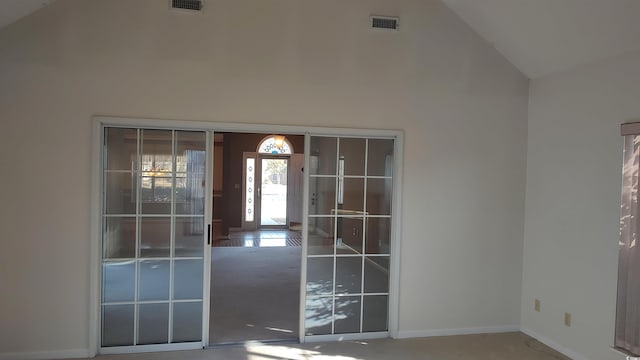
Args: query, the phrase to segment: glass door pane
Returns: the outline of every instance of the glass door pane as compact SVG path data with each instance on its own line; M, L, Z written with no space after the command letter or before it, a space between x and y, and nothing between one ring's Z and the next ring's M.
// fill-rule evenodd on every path
M206 149L206 132L145 129L104 128L104 186L102 278L102 347L198 342L202 340L203 272L206 241L205 217Z
M288 159L284 158L261 158L260 202L260 226L287 226L287 201Z
M377 139L311 136L308 180L309 198L307 237L307 269L305 325L306 336L388 331L389 264L392 215L391 211L394 139Z

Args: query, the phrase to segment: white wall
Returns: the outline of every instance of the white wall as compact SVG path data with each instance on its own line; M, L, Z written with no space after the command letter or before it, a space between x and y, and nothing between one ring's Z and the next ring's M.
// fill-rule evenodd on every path
M448 329L496 330L519 325L524 207L524 187L528 80L438 1L428 0L227 0L209 1L204 14L195 16L167 11L166 1L62 0L0 31L0 163L3 169L0 218L0 335L0 352L9 353L78 349L86 350L88 342L90 167L90 120L94 114L237 122L404 129L405 143L400 331L403 336L439 333ZM367 27L369 14L399 15L401 19L400 33L372 32Z
M619 232L619 213L623 139L619 132L619 124L640 119L640 51L614 59L537 79L531 82L529 110L526 207L522 315L522 327L571 352L577 357L594 360L621 359L625 358L609 348L613 345L616 288L617 284L617 244ZM573 323L570 328L563 325L564 312L572 313ZM542 300L540 313L533 312L534 298Z

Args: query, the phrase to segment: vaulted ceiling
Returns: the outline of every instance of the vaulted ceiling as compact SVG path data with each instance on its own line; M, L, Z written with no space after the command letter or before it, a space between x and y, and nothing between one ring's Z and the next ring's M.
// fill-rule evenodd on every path
M535 78L618 55L640 48L640 0L441 0L528 77ZM0 0L0 29L39 9L56 0Z
M18 20L23 17L28 15L46 5L54 1L55 0L0 0L0 29Z
M507 58L513 64L530 78L535 78L618 55L631 50L640 49L640 1L636 0L441 0Z

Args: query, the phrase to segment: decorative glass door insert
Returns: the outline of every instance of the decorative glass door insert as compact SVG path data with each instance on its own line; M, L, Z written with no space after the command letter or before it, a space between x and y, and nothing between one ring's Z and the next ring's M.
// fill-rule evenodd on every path
M207 139L206 132L196 131L161 130L109 127L104 129L103 168L101 347L165 344L202 341L203 279L204 254L206 242L205 219L206 148Z

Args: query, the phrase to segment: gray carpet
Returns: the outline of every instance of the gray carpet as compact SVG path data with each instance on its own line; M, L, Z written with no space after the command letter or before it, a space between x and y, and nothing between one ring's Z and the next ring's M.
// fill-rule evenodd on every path
M285 340L298 338L299 318L299 296L301 247L213 247L212 253L211 304L210 331L210 345L240 342L251 340Z
M386 360L395 359L414 360L569 360L569 359L537 341L521 333L504 333L406 339L383 339L360 341L347 341L323 343L291 344L274 344L270 345L254 344L243 346L226 346L213 349L173 352L98 356L97 360L211 360L215 359L226 360L272 360L281 359L294 360L349 359Z

